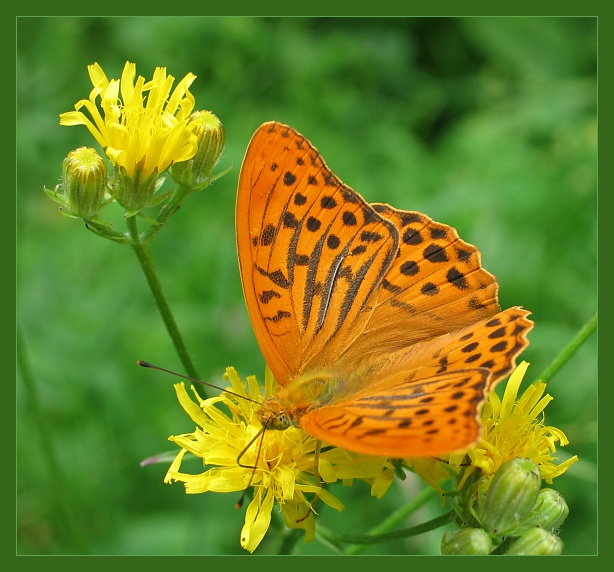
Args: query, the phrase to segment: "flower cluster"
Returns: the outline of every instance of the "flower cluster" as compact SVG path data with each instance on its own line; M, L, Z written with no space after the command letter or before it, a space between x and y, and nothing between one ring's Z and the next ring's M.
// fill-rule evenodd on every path
M101 146L112 163L124 170L128 176L135 178L139 169L139 179L147 179L152 173L165 171L172 163L189 160L197 152L197 140L187 122L194 108L195 99L188 89L197 76L190 73L185 76L171 93L174 77L167 75L166 68L157 67L150 82L141 76L136 79L136 67L134 63L127 62L120 79L109 80L99 64L95 63L87 67L93 87L88 99L82 99L75 104L75 111L60 114L60 125L85 125ZM81 112L82 107L88 112L91 119Z
M45 190L51 198L62 205L63 213L96 222L87 228L112 239L120 238L106 230L107 223L98 217L98 211L112 200L121 205L129 217L169 199L172 205L155 224L160 225L171 215L189 192L206 186L222 174L212 177L212 171L220 157L224 146L224 129L218 118L209 111L194 111L195 99L189 89L197 76L189 72L173 89L175 78L167 74L166 68L156 67L151 81L136 75L135 63L126 62L120 79L109 79L97 62L87 67L93 87L88 98L79 100L75 105L75 110L60 114L60 124L66 126L84 125L102 148L114 169L111 175L107 176L106 167L99 158L104 170L99 167L85 183L82 173L84 167L79 160L83 156L87 167L95 161L83 154L69 156L70 162L65 166L62 183L53 191ZM182 191L174 195L157 193L164 181L164 172L169 172L180 185Z
M313 539L315 531L313 499L317 498L337 510L343 510L343 504L319 482L332 483L340 480L349 485L354 478L370 482L372 494L379 498L385 493L394 478L393 466L388 459L355 454L335 447L325 447L318 458L316 439L295 426L283 431L263 431L256 414L263 399L257 380L251 376L244 383L233 368L228 368L225 377L230 383L232 392L204 400L192 401L181 382L175 386L179 402L197 426L193 432L170 437L181 449L167 472L165 482L183 481L187 493L243 491L251 485L254 489L253 499L247 509L240 544L252 553L264 538L270 523L272 510L277 503L287 527L304 529L306 541ZM537 381L518 399L518 389L529 364L523 362L511 376L502 401L492 391L482 413L482 436L476 445L462 454L449 455L444 459L406 459L405 463L429 484L442 492L441 482L454 476L462 499L456 503L459 513L464 512L475 522L476 484L480 478L481 495L489 486L494 475L504 484L502 467L521 459L535 466L540 484L542 478L549 483L577 460L575 456L557 465L553 462L556 442L565 445L568 441L560 430L546 425L539 417L552 398L544 394L545 384ZM448 554L475 541L481 546L483 529L478 532L446 537ZM196 474L181 472L180 467L187 452L202 460L205 470ZM273 395L278 387L268 368L265 375L264 398ZM541 506L536 493L527 502L527 519L536 519L531 510ZM510 493L508 484L493 487L506 492L495 495L497 499ZM486 523L490 515L502 515L500 508L486 511ZM528 494L530 488L521 483L520 490ZM514 523L515 530L521 530L519 523ZM559 550L558 538L553 546Z

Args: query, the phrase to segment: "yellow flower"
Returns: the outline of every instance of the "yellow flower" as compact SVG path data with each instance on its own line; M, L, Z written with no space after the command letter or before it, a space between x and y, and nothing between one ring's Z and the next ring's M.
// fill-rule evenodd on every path
M325 503L338 510L343 510L343 504L327 490L317 485L315 477L315 455L317 440L299 428L291 427L284 431L266 431L252 442L262 429L257 414L263 398L256 378L250 375L244 383L233 368L227 368L225 378L230 382L233 395L226 392L218 397L202 400L197 404L188 396L183 383L175 384L177 396L183 408L197 425L194 432L168 438L182 448L167 472L165 482L181 481L185 484L186 493L193 494L207 492L235 492L245 490L250 483L254 488L253 499L247 509L240 544L252 553L264 538L269 526L274 505L278 504L287 527L305 529L305 541L312 540L315 534L314 510L306 495L315 495ZM356 455L341 449L332 448L321 452L318 465L319 476L327 484L341 479L347 485L355 478L370 482L372 494L381 498L394 478L394 469L386 459ZM186 451L202 459L203 465L213 466L198 474L183 473L179 470ZM277 386L274 378L268 369L265 375L265 397L272 395ZM228 415L215 406L221 402L230 410Z
M555 463L556 442L563 446L569 443L565 433L556 427L545 425L543 411L553 398L549 394L544 395L546 384L539 380L527 388L519 399L518 391L529 364L524 360L509 377L502 401L494 390L490 393L481 413L482 434L476 445L466 451L442 457L444 464L435 459L407 459L407 464L430 485L441 491L440 481L451 476L450 472L464 468L464 473L456 488L460 490L471 474L478 470L485 476L493 475L503 463L515 458L529 458L540 468L541 477L550 485L554 478L561 475L578 459L576 455L557 465ZM468 455L470 465L466 467Z
M157 67L150 82L139 76L135 83L136 65L127 61L120 80L115 79L109 80L97 62L87 67L93 87L88 99L82 99L75 104L75 111L60 114L60 125L85 125L100 144L111 162L133 180L144 180L167 169L173 163L190 159L197 151L197 142L189 121L195 102L188 88L197 76L188 72L171 93L171 88L175 78L166 74L166 68ZM88 111L91 119L82 112L81 107ZM100 109L96 103L100 97Z

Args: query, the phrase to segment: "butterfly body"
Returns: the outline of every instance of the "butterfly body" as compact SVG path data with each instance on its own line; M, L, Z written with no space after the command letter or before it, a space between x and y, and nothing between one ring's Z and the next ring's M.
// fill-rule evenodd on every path
M340 391L333 377L326 375L308 375L294 380L283 386L277 394L266 399L258 413L260 421L265 425L275 429L285 429L291 425L298 426L301 418L311 410L324 406Z
M526 311L518 307L500 311L495 277L482 268L478 249L460 239L456 230L415 211L402 211L385 204L370 204L332 173L310 141L288 126L273 122L262 125L252 138L242 166L237 197L236 226L240 269L248 311L261 351L282 388L264 403L258 416L265 426L280 429L296 424L324 442L367 454L397 457L439 455L468 447L479 438L478 408L496 382L512 371L517 354L527 345L526 334L533 326Z

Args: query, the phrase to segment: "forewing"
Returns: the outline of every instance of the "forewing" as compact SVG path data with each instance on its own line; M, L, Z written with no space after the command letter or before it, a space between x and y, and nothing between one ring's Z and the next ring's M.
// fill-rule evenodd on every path
M264 356L276 377L283 384L316 364L331 364L362 331L369 317L378 286L393 260L398 246L398 232L395 224L379 214L354 191L345 185L332 173L311 143L290 127L272 122L261 126L252 137L240 173L236 211L237 246L244 293L252 325Z
M396 225L399 233L399 246L397 255L382 281L379 291L377 303L367 326L350 351L356 354L372 352L373 340L377 340L379 350L392 351L460 329L497 313L499 309L497 298L498 284L494 276L481 267L480 254L476 247L460 239L456 230L450 226L434 221L422 213L410 211L402 211L383 204L373 204L374 209Z

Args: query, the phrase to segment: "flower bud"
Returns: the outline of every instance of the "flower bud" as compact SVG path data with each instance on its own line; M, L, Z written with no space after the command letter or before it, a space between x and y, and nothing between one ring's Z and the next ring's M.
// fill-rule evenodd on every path
M569 509L563 497L555 490L549 488L545 488L540 491L533 509L522 523L522 531L528 531L530 528L539 527L552 532L557 532L569 514Z
M482 502L478 504L478 517L485 530L492 536L501 537L513 533L522 523L534 506L541 487L541 477L539 469L530 459L516 458L502 465L493 478L491 483L485 494Z
M494 548L490 537L483 529L475 528L465 528L458 531L449 531L444 534L441 545L441 553L444 555L488 555Z
M212 113L208 111L198 111L191 114L188 125L197 137L198 141L198 149L196 153L191 159L173 164L170 171L174 179L186 187L193 190L204 187L210 182L211 174L223 151L225 140L225 130L220 120Z
M563 543L561 539L553 533L540 528L533 528L512 542L505 554L508 555L561 555L563 548Z
M64 213L70 216L88 219L92 219L105 204L104 198L107 187L107 167L102 157L93 148L81 147L69 153L63 162L63 169L62 182L52 191L45 189L46 193L54 200L60 204Z

